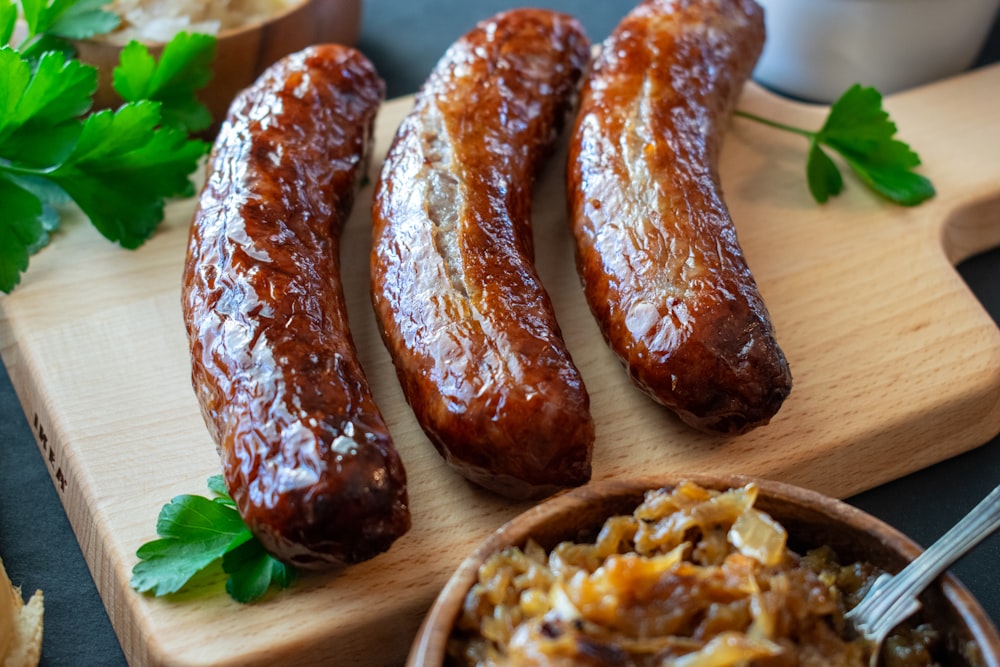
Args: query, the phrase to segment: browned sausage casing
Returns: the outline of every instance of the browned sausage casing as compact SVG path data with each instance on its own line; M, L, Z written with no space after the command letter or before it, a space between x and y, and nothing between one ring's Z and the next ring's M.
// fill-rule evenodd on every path
M543 10L513 10L481 23L450 47L418 94L413 110L401 124L382 170L373 207L374 243L372 254L373 304L406 397L423 429L450 465L472 481L509 497L537 496L589 480L593 427L586 390L565 346L551 304L534 268L530 217L532 185L536 173L558 135L589 54L589 44L579 24L569 16Z
M724 127L765 41L762 10L751 0L648 0L634 9L607 39L583 90L568 159L568 202L577 248L578 268L589 303L610 346L625 364L635 383L694 427L712 432L739 433L769 422L791 389L791 376L762 299L742 253L731 217L722 197L717 162Z
M410 527L405 472L382 417L372 397L351 336L339 274L339 237L364 170L375 116L385 89L373 67L360 53L343 46L325 45L306 49L275 64L234 101L213 149L207 180L194 217L183 278L182 304L191 350L193 384L206 421L220 450L227 486L247 524L268 550L281 559L307 567L364 560L385 550Z

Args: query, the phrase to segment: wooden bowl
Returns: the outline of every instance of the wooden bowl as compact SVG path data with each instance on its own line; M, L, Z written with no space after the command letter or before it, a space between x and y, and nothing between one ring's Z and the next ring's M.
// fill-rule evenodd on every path
M362 0L303 0L264 21L220 32L217 38L217 47L212 80L199 94L199 98L208 108L217 124L223 119L230 103L237 93L254 81L268 66L284 56L313 44L330 42L354 45L358 38L361 20ZM122 46L104 41L88 40L75 42L80 60L98 67L99 79L95 102L97 108L117 107L122 102L111 86L112 70L117 65ZM148 44L151 54L158 58L164 44Z
M680 476L601 481L554 497L534 507L505 524L483 542L460 565L437 597L412 644L407 663L409 667L437 667L445 664L446 645L467 593L476 580L479 567L489 556L508 546L523 546L529 536L547 550L564 540L590 539L608 516L632 513L647 490L673 486L682 480L689 480L709 489L724 490L755 482L760 490L755 507L771 515L787 529L789 548L799 552L826 544L833 548L841 562L868 561L890 572L897 572L922 551L914 542L883 522L847 504L802 488L776 482L739 476L684 475ZM1000 635L982 608L964 586L950 575L944 575L920 597L924 610L933 610L933 623L937 629L951 636L975 640L981 650L984 667L1000 667Z

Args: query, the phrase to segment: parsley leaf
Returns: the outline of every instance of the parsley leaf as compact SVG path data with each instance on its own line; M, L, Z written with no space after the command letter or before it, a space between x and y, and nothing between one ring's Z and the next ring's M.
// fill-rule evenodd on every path
M222 474L210 477L207 482L208 487L216 496L215 501L222 503L234 508L236 507L235 503L229 494Z
M811 192L815 200L820 203L825 203L831 195L839 195L843 188L843 179L835 163L821 148L818 141L814 139L810 143L807 161L807 180Z
M835 163L823 149L823 145L838 153L863 183L876 193L894 203L906 206L914 206L934 196L934 187L928 179L913 170L921 164L919 156L905 143L895 138L897 127L882 106L882 96L876 89L854 84L833 104L821 129L815 132L777 122L740 110L735 115L807 137L809 144L806 167L807 183L813 198L820 203L825 203L830 197L840 194L843 188L843 180Z
M206 86L212 75L211 64L215 56L216 40L211 35L191 34L181 32L165 46L158 63L143 45L134 41L123 49L119 66L113 70L113 87L125 101L154 100L162 103L162 121L165 126L183 129L193 132L200 131L211 125L212 117L206 107L197 100L194 92Z
M292 567L273 558L253 536L242 520L226 490L220 474L209 479L208 486L218 496L213 499L195 495L179 495L162 508L158 517L156 529L160 538L143 544L135 553L140 560L133 568L131 584L135 590L160 596L178 592L200 572L221 561L223 571L229 575L225 589L237 602L248 603L262 597L273 584L283 589L291 584L296 574Z
M188 177L207 148L206 142L189 140L183 132L158 126L160 120L159 105L149 101L126 104L115 112L105 110L89 115L74 150L58 168L49 171L46 175L64 189L88 216L96 228L107 238L127 248L136 248L149 238L163 218L165 197L194 195L194 188Z
M74 40L85 39L114 30L120 24L120 19L116 14L101 9L109 0L22 0L21 4L27 29L27 37L18 49L27 59L34 59L38 54L55 50L72 54L72 46L65 40Z
M196 574L220 558L228 551L247 541L252 537L235 511L209 499L191 494L176 497L161 510L157 524L157 531L161 538L142 545L137 551L137 556L142 560L133 567L132 586L140 592L152 591L156 596L177 592Z
M82 124L79 117L91 108L93 93L97 85L97 70L74 60L67 60L61 52L46 52L33 67L10 48L0 48L0 73L6 74L7 85L0 95L0 157L11 161L11 167L19 162L31 166L41 166L61 161L72 149L82 129Z
M56 36L76 40L87 39L93 36L110 32L120 25L120 17L114 13L104 10L103 6L108 4L109 0L53 0L51 14L52 19L47 32Z
M41 219L43 211L41 201L33 194L25 189L8 177L0 173L0 201L3 201L6 224L0 227L0 248L11 249L0 254L0 284L16 285L19 281L21 273L27 268L31 248L43 242L45 232Z
M230 575L226 583L226 590L233 599L242 603L248 603L263 596L270 586L272 582L281 588L286 588L294 581L295 571L292 567L271 557L258 540L250 540L223 555L222 565L224 572Z
M128 55L113 74L130 91L126 103L116 110L91 111L99 77L96 69L77 60L68 39L81 39L115 28L119 18L101 8L108 0L22 0L21 7L28 35L17 49L9 46L18 6L10 0L0 0L0 105L0 194L12 203L0 212L0 291L10 292L20 281L29 257L48 242L50 233L58 227L60 207L73 201L104 236L126 248L136 248L150 237L163 218L166 198L193 196L195 187L189 178L210 145L187 135L211 125L211 116L193 95L210 80L216 41L213 36L181 34L165 46L158 63L140 43L128 45Z
M8 45L12 37L16 23L17 15L17 7L12 0L0 0L0 46Z

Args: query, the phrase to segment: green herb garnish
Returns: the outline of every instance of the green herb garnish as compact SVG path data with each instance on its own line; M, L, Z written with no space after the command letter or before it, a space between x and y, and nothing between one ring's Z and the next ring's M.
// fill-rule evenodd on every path
M919 156L906 144L894 138L897 128L882 107L882 96L876 89L855 84L834 103L821 129L815 132L781 123L739 110L735 115L807 137L809 144L806 171L809 190L816 202L825 203L832 196L840 194L843 188L843 180L838 167L822 147L826 146L839 154L865 185L878 194L895 203L906 206L914 206L934 196L934 187L927 178L913 171L921 162Z
M158 63L143 45L134 41L127 45L121 53L119 66L113 71L113 88L125 101L134 102L149 100L160 102L162 106L162 125L195 132L211 126L212 118L207 108L197 100L195 92L207 85L211 77L211 66L215 53L216 39L212 35L180 33L164 47Z
M243 522L232 499L226 491L221 474L208 479L208 487L217 496L211 499L195 495L179 495L161 509L155 529L160 538L143 544L136 552L140 561L133 568L131 584L134 589L160 596L178 592L198 574L219 564L227 575L226 590L232 598L241 603L251 602L263 596L272 584L284 589L294 580L296 573L293 568L269 555Z
M165 47L158 63L141 43L128 44L114 73L114 87L126 102L116 110L91 111L98 80L97 69L76 59L69 39L84 39L117 27L118 17L99 8L107 2L96 0L27 0L22 3L27 35L16 48L11 45L18 6L10 0L0 0L0 137L0 197L5 204L0 214L0 291L9 293L19 282L32 254L45 246L61 220L60 207L74 201L102 235L126 248L137 248L150 237L163 218L166 198L193 196L195 187L189 178L210 145L189 135L210 125L210 114L193 95L209 81L216 40L213 36L180 34Z
M73 48L68 40L80 40L107 33L118 27L121 19L115 14L102 9L109 0L22 0L21 4L27 31L25 38L16 48L25 58L32 59L47 51L59 51L69 55L73 55ZM11 0L2 0L0 4L0 29L9 22L11 32L17 15L15 3ZM0 44L7 44L11 37L11 33L0 30Z

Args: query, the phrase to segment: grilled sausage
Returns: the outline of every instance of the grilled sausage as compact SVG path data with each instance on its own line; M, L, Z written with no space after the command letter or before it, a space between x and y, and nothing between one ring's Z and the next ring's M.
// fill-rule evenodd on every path
M568 208L576 244L577 265L586 296L605 337L637 385L693 426L709 432L740 433L769 422L791 389L791 375L784 355L776 342L770 317L739 246L734 226L722 196L717 163L724 126L763 46L764 34L763 12L752 0L646 0L625 17L604 44L584 87L568 153Z
M339 273L339 237L365 168L375 116L385 89L373 66L359 52L338 45L311 47L277 62L234 101L210 156L210 170L194 216L183 277L182 305L190 344L193 384L206 422L218 446L228 488L245 521L272 555L306 568L365 560L383 551L410 527L405 471L373 398L351 337Z
M548 297L534 268L530 215L533 179L560 131L589 58L589 43L579 24L569 16L543 10L513 10L480 23L448 50L418 93L413 110L400 125L377 184L373 209L372 298L384 341L392 357L406 398L425 432L449 464L472 481L508 497L538 496L588 481L594 432L585 385L565 346Z

